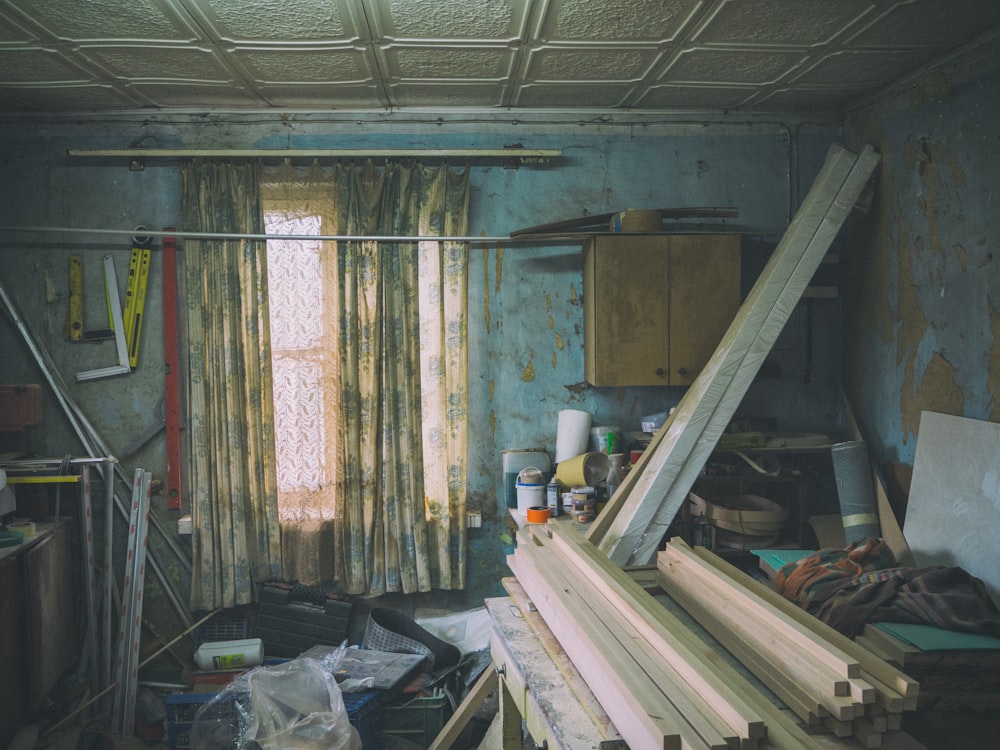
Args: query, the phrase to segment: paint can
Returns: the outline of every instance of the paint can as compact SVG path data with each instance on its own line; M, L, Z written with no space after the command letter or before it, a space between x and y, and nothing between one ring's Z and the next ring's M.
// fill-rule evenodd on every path
M544 476L541 470L536 467L527 467L519 471L516 484L517 511L520 516L526 517L529 508L545 505L545 489Z

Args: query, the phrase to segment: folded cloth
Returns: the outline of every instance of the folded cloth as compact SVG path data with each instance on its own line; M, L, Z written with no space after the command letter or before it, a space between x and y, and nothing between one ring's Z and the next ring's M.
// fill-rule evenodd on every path
M777 573L776 590L840 632L852 638L862 632L866 623L882 621L933 625L945 629L1000 637L1000 611L990 598L982 581L957 566L932 566L920 568L899 567L884 541L869 538L852 544L843 549L826 549L784 566Z
M388 608L374 608L370 611L362 646L366 649L403 653L422 654L428 658L428 670L432 672L440 672L459 664L462 654L457 647L438 638L401 612Z

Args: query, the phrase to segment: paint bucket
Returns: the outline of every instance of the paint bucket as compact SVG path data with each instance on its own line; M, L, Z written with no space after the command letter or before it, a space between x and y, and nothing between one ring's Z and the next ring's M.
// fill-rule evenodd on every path
M504 479L504 498L505 506L510 510L518 507L516 491L516 486L519 472L523 469L531 467L538 468L547 476L550 472L550 461L549 456L545 451L537 450L503 450L502 455L502 467Z
M520 516L526 517L529 508L543 506L545 505L545 478L541 470L535 467L526 467L519 472L516 484L517 511Z

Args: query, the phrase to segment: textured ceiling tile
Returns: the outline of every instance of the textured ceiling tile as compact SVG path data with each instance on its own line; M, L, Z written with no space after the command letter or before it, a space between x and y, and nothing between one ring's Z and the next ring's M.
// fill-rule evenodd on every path
M91 111L135 108L137 103L109 86L97 85L84 86L36 88L29 90L12 89L13 94L30 108L45 111Z
M736 0L728 0L696 36L700 43L724 44L729 43L772 45L812 46L824 43L872 9L872 3L867 0L771 0L766 4Z
M178 78L192 80L228 81L233 78L216 58L212 50L189 47L154 47L148 46L131 46L94 47L81 50L86 56L106 69L113 75L122 79L163 79Z
M25 29L23 25L4 14L0 12L0 44L15 43L19 42L24 43L37 42L38 37Z
M915 51L891 53L883 51L838 51L828 55L795 80L795 84L823 84L846 85L866 84L878 87L887 84L924 63L928 57L927 51Z
M381 101L377 87L370 85L303 85L294 84L290 85L273 86L265 85L256 87L258 91L271 107L306 109L381 109L385 107L385 102Z
M434 0L364 0L370 10L379 36L396 41L412 41L436 39L461 39L485 41L516 41L522 36L527 0Z
M383 50L388 64L388 74L391 78L404 79L447 79L456 80L485 79L494 80L504 78L509 74L512 63L512 54L509 49L493 47L437 47L396 45Z
M544 84L529 84L520 87L511 105L522 107L538 107L542 108L553 107L609 108L621 106L630 89L621 85L567 84L550 85Z
M88 81L92 78L81 69L71 64L60 54L51 50L35 48L16 48L0 50L0 82L5 83L32 82L77 82Z
M242 64L252 78L272 84L279 82L299 83L320 82L359 82L372 80L373 74L363 53L356 49L283 49L239 48L232 51L233 59Z
M247 41L269 41L286 43L332 41L356 41L362 33L352 13L350 4L343 0L216 0L179 0L212 26L219 38L228 42Z
M506 84L456 84L444 85L404 83L390 86L389 96L394 106L427 108L450 107L498 107L502 105L506 89Z
M668 42L676 38L703 3L698 0L606 0L600 3L589 0L549 0L540 37L547 41L637 41L657 43Z
M763 84L776 81L802 62L804 58L803 53L756 50L746 51L707 49L700 48L684 51L659 78L663 81L694 82L727 82L751 84Z
M752 95L754 89L733 87L709 87L687 86L655 85L649 87L647 91L635 101L635 105L643 108L666 109L708 110L721 110L737 108Z
M128 89L147 99L156 106L171 107L238 108L242 107L261 106L262 102L259 97L241 87L229 85L160 84L152 82L131 84Z
M633 48L624 49L574 48L558 48L548 47L530 52L526 78L533 80L545 80L549 81L568 80L637 80L647 72L658 56L655 52Z
M80 41L87 40L137 39L192 39L192 32L163 0L132 0L126 3L119 0L8 0L8 2L36 21L57 38Z
M839 88L818 88L814 89L794 88L777 90L753 102L749 109L762 110L797 112L823 111L834 112L856 100L865 94L867 89L863 87L841 87Z
M947 3L936 0L918 0L912 4L897 6L849 41L851 45L880 48L925 46L948 50L973 38L1000 22L1000 3L995 0L953 0Z

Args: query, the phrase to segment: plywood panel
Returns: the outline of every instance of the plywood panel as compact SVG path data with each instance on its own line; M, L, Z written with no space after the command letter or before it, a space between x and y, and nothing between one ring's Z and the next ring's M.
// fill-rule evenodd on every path
M957 565L983 580L994 601L1000 603L1000 547L997 543L997 529L1000 524L1000 424L925 411L921 417L904 532L917 566Z

